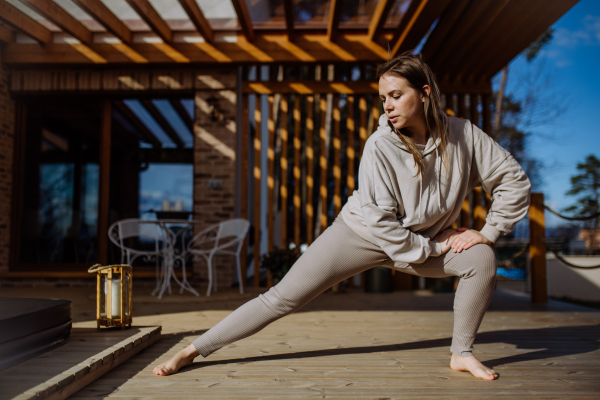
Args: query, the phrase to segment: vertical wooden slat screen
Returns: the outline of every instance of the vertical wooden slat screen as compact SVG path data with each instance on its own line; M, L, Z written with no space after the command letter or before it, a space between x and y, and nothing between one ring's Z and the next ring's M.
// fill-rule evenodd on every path
M367 107L366 96L361 96L359 100L360 118L359 136L360 138L360 152L358 156L360 161L362 155L367 138L367 122L366 117Z
M242 110L241 133L241 142L242 172L241 170L242 179L240 179L241 202L241 211L240 209L241 218L248 219L247 206L248 202L247 193L248 155L248 95L242 95ZM242 267L242 275L246 275L247 257L247 240L245 240L242 248L240 260ZM254 286L259 287L259 278L258 274L255 274L254 279Z
M313 199L313 189L314 185L313 170L314 155L313 142L314 123L313 118L314 100L314 96L307 96L306 138L307 170L306 176L307 194L306 212L307 216L307 244L310 245L313 241L313 231L314 227L313 220L314 216Z
M274 184L274 175L275 153L274 149L275 131L275 117L274 115L275 111L274 96L269 96L268 99L269 104L268 134L268 179L267 177L268 195L267 216L268 234L267 249L269 252L273 250L274 232L274 221L273 214L275 185Z
M476 125L480 127L481 127L479 120L479 112L478 108L479 100L479 96L476 94L470 94L470 111L471 113L470 117L472 122Z
M261 227L261 144L262 120L261 105L262 107L262 96L256 94L255 99L255 110L254 114L255 124L254 151L255 149L254 168L254 176L255 180L254 193L254 272L255 279L260 276L260 261Z
M465 94L461 94L463 93L457 95L458 107L458 117L463 119L467 118L467 113L466 98Z
M288 197L287 184L287 175L288 165L287 152L288 132L287 123L288 101L287 95L283 95L281 99L281 126L280 130L281 144L281 155L280 162L281 170L280 187L281 209L281 248L287 248L287 201Z
M351 196L355 188L354 167L355 158L354 141L355 124L354 119L354 96L348 96L347 101L347 151L347 197Z
M320 225L320 231L323 232L327 226L327 156L325 151L326 147L326 122L327 102L326 98L323 94L320 98L321 123L320 130L320 166L321 170L320 191L321 202Z
M339 95L335 95L333 102L333 117L334 123L333 140L334 162L333 170L334 184L334 194L333 199L334 211L334 215L337 215L341 209L341 198L340 194L341 192L340 183L341 179L340 156L341 145L340 140L340 123L341 118L339 104L340 99Z
M294 209L294 244L299 247L301 243L301 237L300 239L301 229L301 178L300 155L301 148L300 127L300 122L301 118L300 113L300 96L296 94L294 102L293 118L294 122L294 138L293 142L294 152L294 165L293 169L294 183L294 195L293 199Z

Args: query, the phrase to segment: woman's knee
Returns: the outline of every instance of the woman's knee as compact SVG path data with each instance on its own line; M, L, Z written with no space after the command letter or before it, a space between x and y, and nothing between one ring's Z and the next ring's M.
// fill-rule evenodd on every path
M477 244L472 247L474 255L474 261L477 265L477 270L487 276L491 276L495 277L496 273L496 257L494 249L490 246L485 244Z

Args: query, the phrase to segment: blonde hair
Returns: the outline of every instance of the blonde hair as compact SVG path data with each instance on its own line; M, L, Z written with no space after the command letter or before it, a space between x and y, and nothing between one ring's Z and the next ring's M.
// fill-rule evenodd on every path
M441 95L433 73L429 67L422 59L420 54L413 55L411 52L406 52L380 65L378 68L376 74L377 81L385 75L401 77L407 80L411 87L425 95L424 108L424 112L427 128L434 141L441 137L440 149L442 158L448 172L447 156L448 132L448 121L446 115L443 111L442 104ZM403 129L398 130L388 121L392 129L398 136L413 156L417 169L417 175L421 173L422 168L424 168L423 156L418 149L413 139L404 132ZM429 96L423 89L423 85L428 85L430 89Z

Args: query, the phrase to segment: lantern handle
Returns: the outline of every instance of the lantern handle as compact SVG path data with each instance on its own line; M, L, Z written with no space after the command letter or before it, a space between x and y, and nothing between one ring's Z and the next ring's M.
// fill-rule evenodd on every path
M113 267L117 267L126 268L131 270L133 268L129 265L125 264L117 265L101 266L101 264L96 264L94 265L88 269L88 273L92 273L107 269L109 269Z

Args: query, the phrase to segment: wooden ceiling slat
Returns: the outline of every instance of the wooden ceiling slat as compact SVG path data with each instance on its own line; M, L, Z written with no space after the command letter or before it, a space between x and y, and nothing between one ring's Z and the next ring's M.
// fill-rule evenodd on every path
M572 7L576 4L578 0L560 0L548 1L548 0L543 3L544 12L529 14L537 16L529 26L529 29L518 29L516 37L512 41L506 42L506 47L497 47L503 51L495 57L490 58L486 65L482 65L479 71L473 74L474 79L478 80L491 78L513 59L531 43L536 39L550 26Z
M209 23L206 19L203 13L197 4L196 0L179 0L179 2L198 31L206 41L210 43L214 40L214 34L212 29Z
M330 0L330 10L326 37L328 41L334 41L336 37L338 27L341 14L341 9L343 2L342 0Z
M10 29L4 26L0 26L0 41L6 43L10 43L14 41L14 32Z
M415 49L429 30L435 21L448 7L452 0L429 0L418 18L404 40L397 53L401 53L405 51Z
M469 2L471 0L454 0L450 6L445 9L444 13L440 16L439 20L423 47L421 52L426 62L430 61L444 39L448 36L455 25L459 17Z
M369 27L367 37L371 40L376 41L387 19L389 12L391 8L394 3L394 0L380 0L377 5L373 13Z
M487 8L491 6L494 2L503 3L503 0L472 0L468 5L464 11L459 17L453 27L451 34L447 35L436 52L432 56L428 63L431 68L436 71L443 67L443 61L450 55L452 55L452 51L462 45L468 36L474 33Z
M248 41L254 41L254 32L252 22L246 5L245 0L231 0L238 17L239 22L243 32Z
M455 79L461 80L472 72L474 67L478 65L481 60L496 51L496 46L490 46L490 43L499 43L511 32L505 27L523 23L528 17L525 11L535 5L530 2L514 1L509 1L496 18L491 23L476 39L474 43L465 53L466 55L473 54L478 57L470 57L466 56L461 60L458 58L446 66L447 75L451 76Z
M392 57L396 56L406 37L412 28L412 27L420 15L428 1L429 0L412 0L396 31L392 40L393 45L392 52Z
M118 18L99 0L72 0L95 19L99 23L110 32L124 42L128 44L132 42L132 33L122 21Z
M288 39L293 42L294 40L294 4L293 0L283 0L284 11L286 24L286 28L288 35Z
M177 100L171 99L170 102L173 107L186 126L193 132L193 127L194 123L188 112L185 109L180 100Z
M162 148L162 144L147 127L131 110L124 102L120 101L116 101L112 103L114 106L143 136L147 142L151 143L154 147L158 148Z
M151 28L164 42L171 43L173 35L171 30L164 20L149 2L148 0L126 0L129 4Z
M73 17L57 4L50 0L19 0L21 1L35 10L39 13L83 43L88 44L92 43L92 32L81 23Z
M179 148L184 148L185 145L180 137L163 115L154 104L151 100L142 100L141 102L142 104L154 119L171 139L177 146Z
M0 0L0 20L1 20L19 31L28 35L37 41L42 44L51 43L52 41L52 33L47 29L25 14L10 4Z

